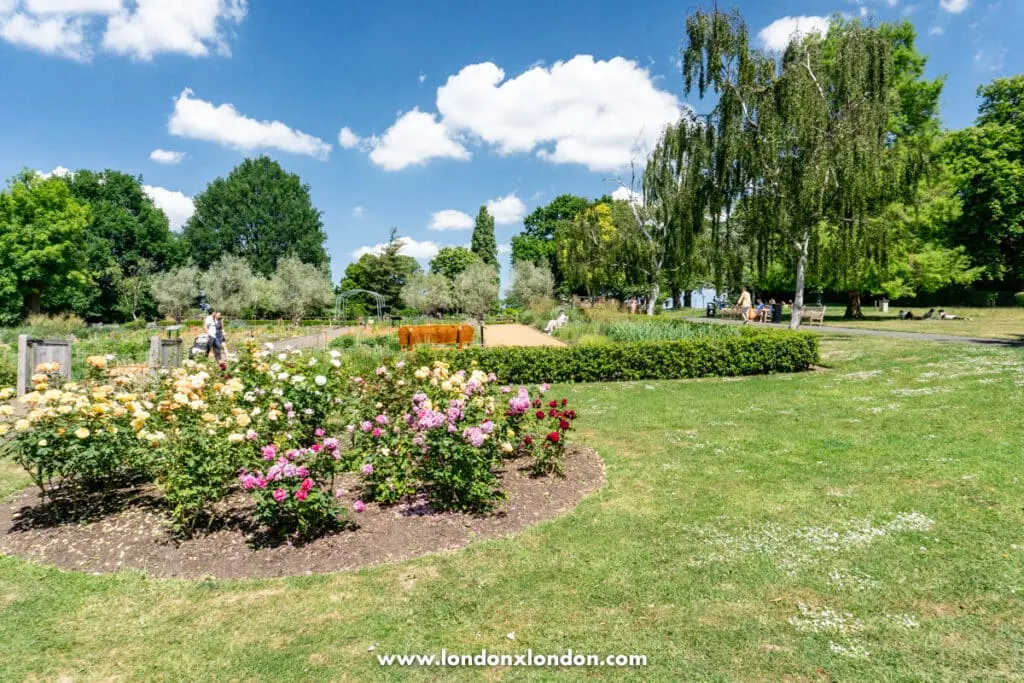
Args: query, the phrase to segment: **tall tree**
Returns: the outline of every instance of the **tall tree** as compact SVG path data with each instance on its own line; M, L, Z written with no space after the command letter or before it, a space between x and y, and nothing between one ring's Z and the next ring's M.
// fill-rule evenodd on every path
M473 264L456 278L454 288L455 300L463 312L479 320L483 319L498 304L498 276L496 267L480 261Z
M497 253L497 244L495 236L495 222L485 206L481 206L475 221L471 242L471 251L478 256L482 262L497 268L498 264Z
M475 253L465 247L447 246L440 249L436 256L429 263L430 273L443 275L451 282L461 273L465 271L471 264L479 259Z
M153 275L151 284L153 295L157 302L160 313L177 321L181 321L185 314L194 307L199 290L200 271L191 264Z
M962 202L963 210L961 218L954 225L953 236L957 243L965 246L977 265L984 266L986 278L993 282L1002 282L1017 289L1024 287L1024 190L1024 102L1024 74L1007 78L1001 78L979 88L978 93L982 100L976 125L953 134L950 139L947 156L954 175L956 192Z
M454 299L452 289L452 282L442 274L432 272L431 274L417 273L410 276L407 283L401 292L401 297L407 306L421 311L429 316L435 315L454 308Z
M65 181L55 177L44 179L36 173L25 171L9 181L7 188L0 195L0 317L5 324L16 323L24 313L37 313L43 310L72 310L88 287L89 279L86 249L86 229L89 219L89 208L74 199Z
M238 317L253 309L258 303L256 295L261 291L256 281L261 279L253 273L248 261L239 256L225 254L200 277L200 283L210 305L227 316Z
M144 269L151 272L160 272L180 264L182 260L182 245L169 227L168 219L144 191L141 178L110 169L99 172L80 170L63 178L75 198L90 207L90 219L87 228L87 251L90 271L95 287L91 290L94 295L87 308L79 312L86 318L110 321L119 319L130 312L123 310L123 288L130 287L133 293L132 316L155 312L155 304L147 289L139 289L138 285L145 285L149 279L137 277L140 264L146 264ZM122 283L121 278L131 278L131 283Z
M537 208L524 218L524 231L512 237L511 241L512 263L528 261L538 265L546 263L551 270L557 289L561 284L563 279L558 267L554 238L558 226L561 222L573 220L578 214L590 206L590 201L582 197L563 193L547 205Z
M613 211L611 202L599 202L581 212L573 219L560 222L555 232L555 246L559 268L569 289L592 298L598 295L621 289L624 283L624 271L619 261L621 234L613 218Z
M738 12L728 14L716 9L698 11L687 18L687 36L683 54L683 72L686 94L714 92L718 101L706 121L715 146L712 175L723 201L712 202L709 213L715 222L722 202L727 207L741 198L761 231L760 240L792 250L795 262L794 328L800 324L809 254L823 224L837 225L845 237L862 230L868 218L891 200L906 196L917 181L912 169L888 153L891 141L887 135L893 110L894 73L891 41L877 29L851 22L830 28L829 41L815 35L793 39L780 57L750 48L749 32Z
M329 274L325 268L303 262L298 257L291 255L283 258L279 261L277 269L271 279L271 286L274 291L277 306L296 325L312 313L321 313L332 303L333 291Z
M326 238L321 219L321 212L312 205L308 185L303 184L298 175L286 172L277 162L264 155L255 159L246 159L225 178L217 178L201 193L195 197L195 212L185 226L183 236L193 261L204 270L226 253L241 256L249 262L256 274L272 276L280 259L291 255L317 267L329 266L329 259L324 247Z
M405 306L400 294L411 275L422 271L415 258L400 253L404 245L404 239L397 237L397 229L392 229L388 241L379 254L365 253L355 262L348 264L340 286L342 291L361 289L375 292L384 296L386 304L392 312L396 312ZM372 310L372 301L368 298L353 297L353 304L368 311Z
M521 261L513 264L512 281L507 297L507 303L511 306L523 309L543 308L549 308L552 302L554 289L554 281L550 270L546 264L536 265L529 261Z

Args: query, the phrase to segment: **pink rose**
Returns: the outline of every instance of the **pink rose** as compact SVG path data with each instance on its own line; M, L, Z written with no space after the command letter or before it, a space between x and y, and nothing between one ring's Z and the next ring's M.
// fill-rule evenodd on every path
M357 500L353 503L352 508L353 510L358 513L365 511L366 507L363 501Z
M300 485L300 490L307 491L313 488L314 483L312 479L308 477L302 481Z
M299 489L301 490L296 491L295 496L296 500L302 501L306 500L308 494L308 490Z
M361 468L361 473L366 476L372 475L374 471L373 465L369 463L365 463Z
M287 493L284 489L278 488L273 491L272 495L275 501L279 503L283 502L287 497Z
M314 431L314 435L317 437L323 437L325 434L325 430L322 428L318 428Z
M383 432L383 430L379 427L375 427L372 432L372 436L376 438L378 438L382 436Z

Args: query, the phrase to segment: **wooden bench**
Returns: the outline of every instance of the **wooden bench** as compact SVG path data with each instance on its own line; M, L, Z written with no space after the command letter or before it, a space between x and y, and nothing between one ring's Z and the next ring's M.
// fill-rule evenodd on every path
M804 307L802 313L802 318L807 321L808 325L816 323L820 326L822 326L826 315L827 307L823 306L821 307Z
M437 325L403 326L398 329L399 348L411 350L418 344L455 344L460 351L464 346L473 344L474 330L472 325L462 324L460 325Z

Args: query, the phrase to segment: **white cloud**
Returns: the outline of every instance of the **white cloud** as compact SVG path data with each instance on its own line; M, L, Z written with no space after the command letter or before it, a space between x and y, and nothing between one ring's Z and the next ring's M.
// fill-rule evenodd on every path
M940 0L939 4L942 9L949 13L958 14L964 12L968 7L970 3L970 0Z
M639 193L632 190L624 185L620 185L617 189L612 192L611 196L614 200L639 202L642 201L642 195Z
M438 244L432 241L426 241L420 242L410 237L400 237L396 239L403 244L400 253L414 258L423 260L433 258L438 252L440 248ZM358 259L363 255L368 253L378 255L382 253L386 245L383 243L370 247L364 246L352 252L353 259Z
M365 211L364 207L360 206L353 207L352 214L353 218L360 218L364 216Z
M475 224L474 218L463 212L450 209L434 212L429 229L438 231L453 230L463 230L472 229Z
M178 164L186 158L186 154L183 152L163 150L158 148L152 151L148 158L154 162L163 164L172 165Z
M161 209L167 215L172 231L180 231L185 223L194 214L194 205L192 199L183 193L156 186L144 185L143 189L157 207Z
M136 0L133 7L127 6L109 19L103 38L103 47L110 51L148 61L161 52L185 54L194 57L207 56L212 48L221 54L228 55L226 25L240 23L247 14L247 0Z
M23 4L26 11L33 14L58 14L67 15L92 13L97 14L114 14L121 10L123 5L123 0L24 0Z
M511 253L511 248L510 244L506 243L501 243L497 245L497 250L498 254L507 254Z
M929 35L936 36L940 36L944 34L944 29L940 26L933 26L929 31Z
M419 83L423 83L426 79L426 75L425 73L421 71L418 78Z
M503 154L534 152L553 163L579 163L593 170L614 170L624 167L653 147L665 126L679 118L679 102L673 94L656 88L649 72L635 62L619 57L599 61L588 55L578 55L566 62L557 62L548 68L538 65L511 79L505 81L505 72L491 62L466 66L437 90L437 105L444 125L450 130L460 131L493 145Z
M525 216L526 210L526 204L513 193L506 196L488 201L486 207L488 211L494 218L496 225L505 225L517 223Z
M469 142L492 145L502 154L531 153L555 163L578 163L599 171L618 170L643 157L654 145L666 125L679 119L680 103L672 93L658 89L648 70L622 57L599 61L588 55L578 55L570 60L546 67L540 64L507 81L503 70L491 62L469 65L450 77L437 91L437 114L414 109L400 116L381 138L369 138L370 160L389 170L398 170L437 158L470 159Z
M53 177L68 177L74 174L70 170L62 166L58 166L48 172L40 172L40 175L45 179Z
M758 35L763 47L770 50L783 52L793 38L799 38L812 33L824 34L828 31L829 19L822 16L786 16L773 22L761 30Z
M175 100L175 107L168 124L168 130L173 135L212 142L246 152L261 149L274 149L326 159L332 146L318 138L291 128L279 121L259 121L243 115L230 104L216 105L194 97L191 89L186 88Z
M24 47L81 61L88 61L98 45L110 52L148 61L159 53L174 53L197 57L207 56L213 51L226 55L230 52L227 42L229 25L242 22L247 13L247 0L22 0L0 0L0 39Z
M46 54L60 56L80 61L87 61L91 56L91 50L85 40L85 22L81 19L62 16L39 17L20 12L6 17L0 15L0 38L14 45L36 50Z
M468 160L471 155L463 145L452 138L445 126L438 122L435 114L423 112L416 108L399 117L380 139L374 138L370 140L371 147L370 158L373 163L388 170L400 170L409 166L420 165L433 158L450 158L460 160Z
M361 137L357 135L348 127L344 127L339 131L338 140L340 147L347 149L358 147L363 141Z

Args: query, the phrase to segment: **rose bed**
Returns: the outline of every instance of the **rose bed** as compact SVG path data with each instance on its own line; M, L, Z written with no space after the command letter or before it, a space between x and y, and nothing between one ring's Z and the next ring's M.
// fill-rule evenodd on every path
M585 496L601 487L605 479L603 462L594 450L572 445L566 451L564 477L532 477L528 457L503 461L497 474L508 497L492 514L480 515L432 511L422 494L388 507L368 503L364 512L350 515L352 525L298 545L270 538L252 521L253 499L240 491L216 505L218 523L183 540L172 533L158 491L151 485L126 486L114 495L78 503L75 510L62 507L59 495L54 503L40 505L38 491L32 488L0 506L0 553L66 569L96 573L136 570L153 577L200 578L274 577L325 573L414 558L430 553L461 548L472 541L506 535L556 517L574 508ZM342 489L357 487L355 474L340 478Z

